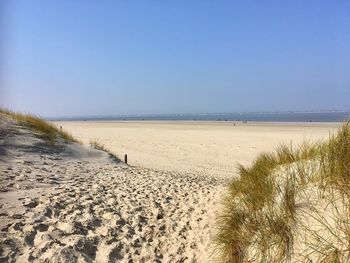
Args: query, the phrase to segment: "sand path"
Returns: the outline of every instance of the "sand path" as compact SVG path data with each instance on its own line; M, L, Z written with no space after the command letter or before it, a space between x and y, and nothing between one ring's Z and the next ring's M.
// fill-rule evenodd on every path
M8 222L3 221L1 231L8 233L2 245L8 260L15 257L19 261L25 262L31 259L36 259L60 262L66 260L73 262L77 260L103 262L128 261L143 262L180 262L186 260L204 262L209 253L212 231L210 226L215 217L215 210L208 211L208 207L216 208L218 191L224 183L216 180L173 173L166 173L145 169L123 167L111 165L100 166L96 164L71 162L65 162L54 167L63 174L69 174L69 181L54 180L54 185L45 188L36 198L27 193L19 198L22 208L18 210L19 205L3 204L0 216L9 218ZM40 182L39 172L46 177L42 170L25 165L25 172L17 166L9 171L21 174L31 172L25 179ZM17 188L23 189L22 181L16 177L18 183ZM6 194L11 194L10 190L0 196L6 200Z

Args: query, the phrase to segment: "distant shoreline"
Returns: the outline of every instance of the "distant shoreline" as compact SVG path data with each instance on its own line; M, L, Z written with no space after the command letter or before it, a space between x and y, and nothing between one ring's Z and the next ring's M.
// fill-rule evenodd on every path
M67 117L46 118L49 120L54 121L205 121L226 122L230 121L239 122L308 122L341 122L350 118L350 112L342 112L292 112L270 113L229 113L207 114L181 114L147 115L136 115L114 116L89 116Z

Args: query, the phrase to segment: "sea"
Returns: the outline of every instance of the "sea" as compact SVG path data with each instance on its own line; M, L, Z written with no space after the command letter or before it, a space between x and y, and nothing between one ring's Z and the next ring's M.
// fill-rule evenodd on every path
M329 111L327 112L245 112L223 113L212 113L190 114L161 114L117 115L84 116L49 118L51 120L62 120L66 121L70 120L75 121L114 121L141 121L145 120L154 121L182 121L241 121L246 122L250 121L263 122L338 122L345 121L350 119L350 111Z

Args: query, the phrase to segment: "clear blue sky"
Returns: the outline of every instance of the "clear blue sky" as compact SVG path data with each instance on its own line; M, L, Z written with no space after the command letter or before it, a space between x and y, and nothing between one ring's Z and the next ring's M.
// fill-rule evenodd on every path
M252 111L316 110L350 110L350 1L201 1L197 0L173 1L35 1L5 1L1 2L0 66L1 70L0 105L11 109L36 113L45 116L65 116L113 114L186 113Z

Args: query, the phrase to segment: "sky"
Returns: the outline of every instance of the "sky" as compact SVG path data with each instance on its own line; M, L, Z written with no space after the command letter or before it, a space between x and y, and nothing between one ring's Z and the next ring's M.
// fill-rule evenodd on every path
M46 117L141 114L201 113L277 111L350 110L350 1L216 1L208 0L152 1L96 1L82 0L32 1L2 0L0 4L0 106L18 111L29 112Z

